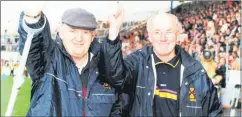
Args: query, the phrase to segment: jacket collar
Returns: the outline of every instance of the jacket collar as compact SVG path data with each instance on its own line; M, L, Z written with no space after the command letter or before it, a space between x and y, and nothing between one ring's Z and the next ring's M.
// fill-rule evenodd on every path
M196 60L186 52L184 52L186 51L179 46L175 46L181 50L181 54L180 57L181 55L181 60L184 67L184 73L183 75L185 79L186 77L191 75L200 70L203 69L203 68L200 62Z
M188 76L193 74L199 70L203 69L202 65L188 54L189 53L185 52L183 48L182 48L178 45L177 45L174 47L180 51L180 56L182 64L184 67L184 72L183 77L186 78ZM151 56L153 52L153 47L151 46L145 46L142 50L141 52L146 56L146 60L150 60Z

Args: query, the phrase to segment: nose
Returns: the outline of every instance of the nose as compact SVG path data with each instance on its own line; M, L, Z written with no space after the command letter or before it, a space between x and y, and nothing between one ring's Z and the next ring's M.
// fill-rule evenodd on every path
M76 40L78 41L82 41L83 40L83 36L82 32L78 31L77 33L76 31Z
M165 33L163 32L162 32L160 37L160 41L166 41Z

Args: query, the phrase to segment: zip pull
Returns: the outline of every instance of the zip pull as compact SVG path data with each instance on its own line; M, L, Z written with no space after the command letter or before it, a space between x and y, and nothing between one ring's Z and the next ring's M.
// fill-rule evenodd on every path
M179 117L181 117L181 110L179 110Z

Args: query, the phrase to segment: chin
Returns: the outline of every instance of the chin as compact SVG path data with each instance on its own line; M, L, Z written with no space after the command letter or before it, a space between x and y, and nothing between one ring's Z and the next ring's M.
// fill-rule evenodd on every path
M166 48L160 48L157 53L161 56L164 56L169 55L172 51L172 49Z
M169 52L158 52L159 56L165 56L169 55Z
M83 56L84 54L85 56L85 52L81 52L79 49L79 51L75 50L77 51L72 51L72 56L79 57Z

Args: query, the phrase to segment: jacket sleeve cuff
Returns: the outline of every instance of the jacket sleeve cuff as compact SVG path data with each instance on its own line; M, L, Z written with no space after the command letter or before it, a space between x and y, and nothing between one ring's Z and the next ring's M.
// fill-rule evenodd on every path
M33 33L34 35L38 34L43 31L44 28L46 24L47 19L46 18L42 12L41 16L42 15L40 20L35 24L28 24L24 21L23 17L24 15L23 11L20 18L22 21L22 23L21 24L25 32L29 33Z
M45 14L44 16L43 12L39 13L41 14L40 17L39 21L38 19L37 22L33 23L29 23L25 21L26 25L31 28L36 29L37 29L41 28L44 24L45 18Z
M115 40L112 40L108 39L109 37L109 35L107 35L107 41L109 44L114 45L115 45L120 42L120 35L117 36Z

